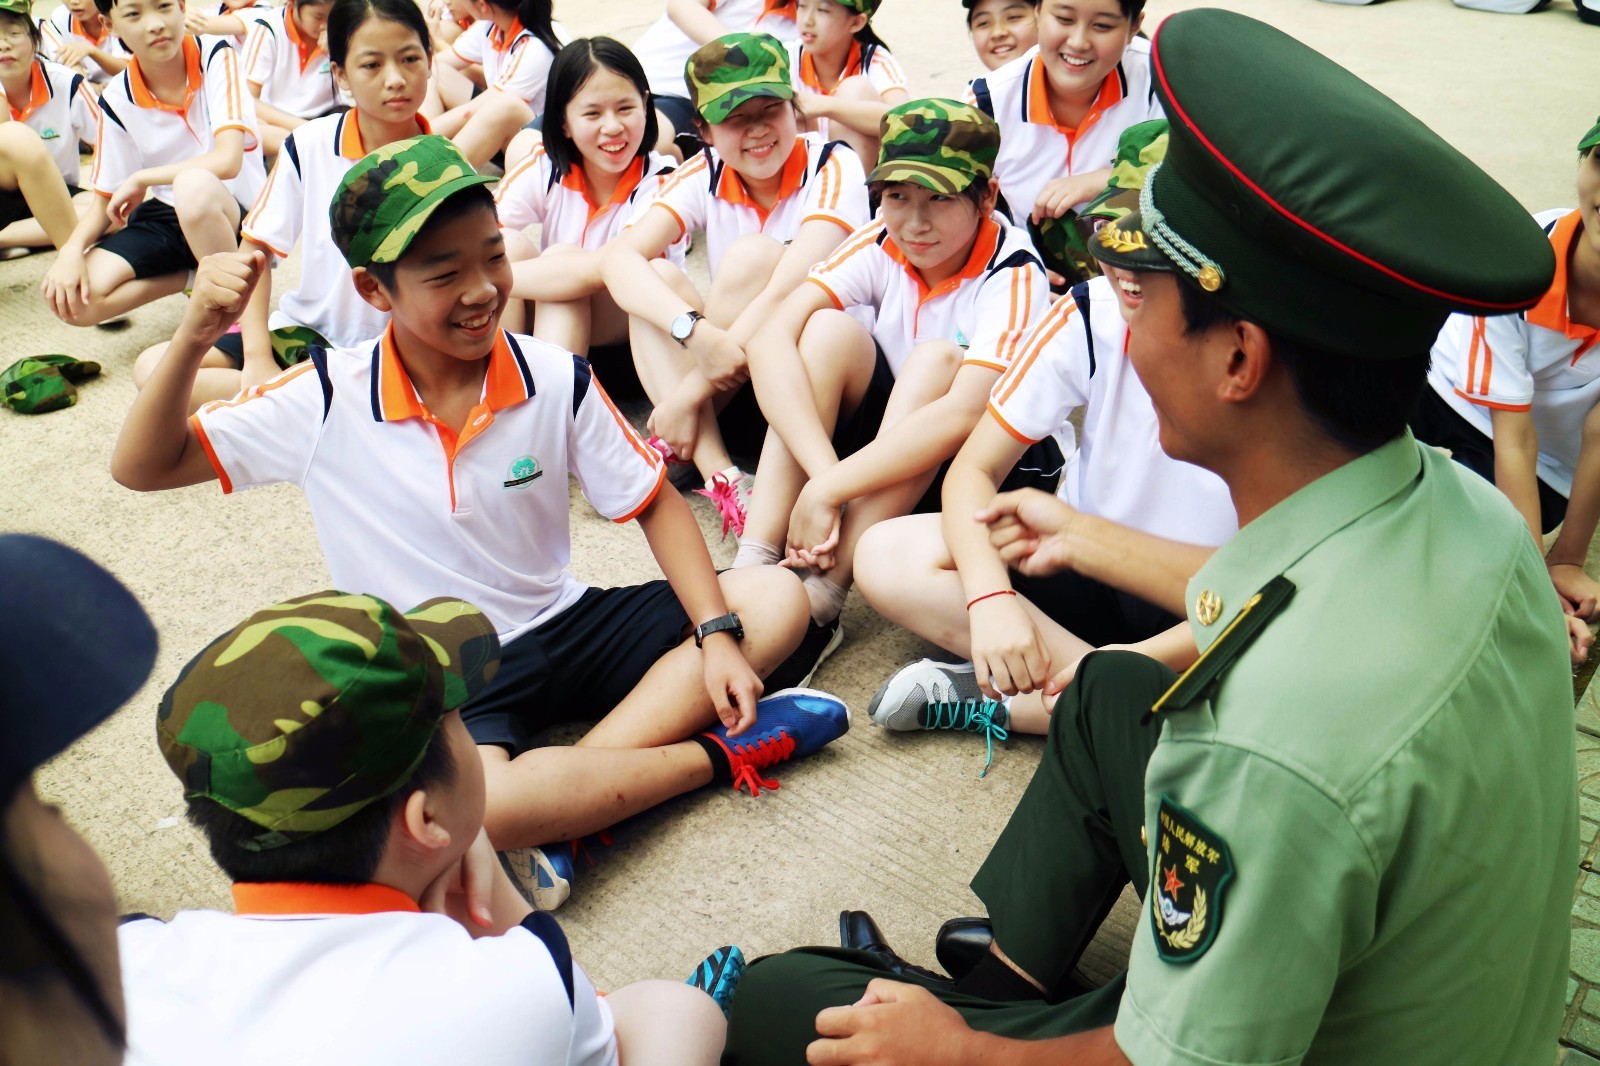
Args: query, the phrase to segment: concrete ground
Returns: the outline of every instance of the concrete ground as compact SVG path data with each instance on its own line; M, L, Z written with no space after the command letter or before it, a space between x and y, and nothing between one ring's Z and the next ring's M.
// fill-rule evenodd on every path
M820 756L781 770L783 788L756 800L719 788L685 798L619 831L617 850L587 871L561 917L578 957L603 988L644 977L685 975L709 949L734 941L752 956L804 942L833 942L840 907L870 907L898 948L915 961L932 963L931 937L940 919L980 910L966 884L1027 782L1042 745L1026 738L1005 746L982 781L983 745L971 737L885 735L864 717L867 699L887 672L933 649L882 621L853 596L845 614L847 642L815 681L850 702L853 731ZM226 885L181 817L182 798L153 743L153 715L160 693L191 655L254 608L329 584L305 506L293 489L256 491L227 500L212 486L144 497L118 488L107 475L108 453L133 392L130 367L142 347L169 338L183 311L180 297L139 310L121 332L62 326L45 311L36 291L50 256L0 263L0 337L10 337L10 357L58 350L101 361L106 369L73 410L35 419L0 413L0 526L50 535L82 549L115 571L143 600L162 633L162 653L149 683L121 713L41 773L43 790L90 840L113 872L125 908L165 916L185 907L226 907ZM1505 184L1531 211L1572 204L1573 144L1600 111L1593 61L1600 31L1579 25L1568 0L1521 19L1462 11L1446 0L1394 0L1368 9L1298 0L1222 0L1216 4L1270 21L1332 56L1398 99ZM1574 916L1573 981L1566 1031L1574 1043L1600 1051L1600 875L1590 873L1600 812L1600 706L1590 692L1580 706L1586 849ZM890 0L875 21L921 93L955 95L977 68L954 0ZM575 495L574 570L586 580L614 585L657 575L638 530L603 522ZM659 14L661 0L562 1L557 14L574 33L606 33L630 42ZM1134 914L1127 905L1116 911L1083 965L1092 976L1107 976L1124 956ZM1199 2L1151 0L1149 23ZM709 510L696 502L703 526L714 540ZM731 547L713 544L718 562L728 561Z

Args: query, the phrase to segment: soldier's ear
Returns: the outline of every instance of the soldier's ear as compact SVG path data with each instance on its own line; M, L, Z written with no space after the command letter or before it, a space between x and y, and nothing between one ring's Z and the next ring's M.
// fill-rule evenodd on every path
M357 291L365 301L378 310L387 313L392 311L393 303L389 292L374 274L365 267L357 267L352 269L352 281Z

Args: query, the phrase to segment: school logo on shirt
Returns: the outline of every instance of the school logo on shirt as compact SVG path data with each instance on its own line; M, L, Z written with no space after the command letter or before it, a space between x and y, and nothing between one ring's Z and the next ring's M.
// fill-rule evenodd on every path
M1156 844L1149 892L1156 945L1160 958L1175 964L1189 963L1203 955L1214 941L1222 920L1224 895L1235 874L1233 862L1226 842L1192 813L1163 794L1159 810L1159 835Z
M58 139L61 135L53 128L45 128L39 135L42 140Z
M524 487L541 477L544 472L535 458L531 456L522 456L512 462L508 471L508 479L503 483L503 487L509 489L519 489Z

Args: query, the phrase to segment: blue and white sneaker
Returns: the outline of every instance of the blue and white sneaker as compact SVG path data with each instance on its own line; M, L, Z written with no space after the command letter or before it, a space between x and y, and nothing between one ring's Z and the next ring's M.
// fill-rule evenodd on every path
M762 788L775 790L780 786L776 780L763 779L758 772L779 762L812 754L846 733L849 727L848 705L831 694L804 688L790 688L771 694L758 701L756 723L738 737L729 737L727 727L721 724L704 734L720 746L728 757L734 789L748 788L757 797Z
M722 1010L725 1016L729 1014L733 996L746 964L745 958L739 946L725 946L717 949L701 962L686 983L707 993Z
M498 853L501 865L519 892L530 905L541 911L555 911L569 898L575 874L571 849L565 845L558 845L547 850L535 847L509 849Z
M974 732L985 736L988 758L980 777L985 776L992 761L994 741L1008 739L1009 714L1003 703L987 698L977 684L973 663L940 663L924 659L900 669L882 684L869 703L868 713L873 722L893 731L946 730Z

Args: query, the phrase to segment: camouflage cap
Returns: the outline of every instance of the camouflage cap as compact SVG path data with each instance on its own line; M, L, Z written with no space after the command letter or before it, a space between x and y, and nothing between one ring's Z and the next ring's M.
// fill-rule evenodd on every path
M991 178L1000 144L1000 130L995 120L975 106L947 99L932 98L907 101L886 111L880 123L881 144L878 164L867 177L868 183L911 182L939 193L958 194L977 182L986 182Z
M875 14L881 5L882 0L834 0L837 4L853 14L864 14L870 17Z
M161 700L157 725L159 746L189 797L206 797L263 827L251 850L265 850L329 829L407 782L445 715L482 689L498 668L499 644L490 621L472 605L453 599L433 599L404 614L378 598L326 590L265 608L212 643L189 663Z
M351 267L397 262L434 211L451 196L469 188L491 184L494 178L477 174L451 141L438 135L424 135L384 145L353 164L336 190L330 206L332 238Z
M1141 246L1137 237L1117 223L1138 211L1141 192L1151 171L1165 159L1169 132L1167 119L1159 119L1139 123L1124 130L1112 162L1112 174L1106 189L1085 207L1082 216L1098 229L1088 241L1088 252L1100 258L1115 254L1118 265L1126 269L1168 272L1173 269L1172 261L1147 243Z
M31 19L31 0L0 0L0 12L4 12L23 16Z
M685 77L692 102L704 121L712 125L724 122L739 105L749 100L764 97L791 100L794 96L788 51L775 37L761 33L733 33L718 38L700 47L686 62Z
M1581 153L1600 145L1600 118L1596 123L1583 137L1579 142L1577 150Z
M62 353L27 357L13 364L0 374L0 402L21 414L45 413L73 406L77 401L76 385L99 374L102 366L95 362L81 361Z

